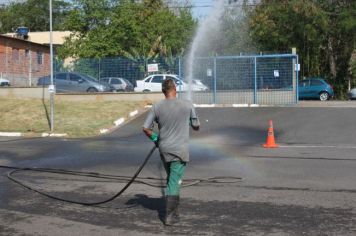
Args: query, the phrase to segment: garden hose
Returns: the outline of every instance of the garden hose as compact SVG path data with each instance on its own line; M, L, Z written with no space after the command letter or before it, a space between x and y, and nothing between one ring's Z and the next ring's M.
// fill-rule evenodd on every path
M129 186L133 183L145 184L149 186L162 188L166 185L152 183L152 181L157 181L161 182L166 180L161 178L149 177L138 177L138 176L151 157L157 147L155 145L150 151L141 165L132 177L128 176L116 175L111 175L92 172L72 171L63 169L41 168L23 168L11 166L0 165L0 168L14 169L6 175L12 181L22 186L23 187L49 198L65 202L70 203L88 206L93 206L102 204L107 203L117 198L124 193ZM105 200L94 202L86 202L71 200L66 199L52 195L36 189L28 185L17 179L13 176L16 172L31 171L48 173L52 173L64 175L81 176L94 178L101 179L114 180L116 181L127 182L125 186L121 190L111 197ZM216 177L207 178L201 179L185 179L182 187L186 187L196 185L200 183L216 183L220 184L227 183L235 183L242 180L240 177L224 176L218 176Z

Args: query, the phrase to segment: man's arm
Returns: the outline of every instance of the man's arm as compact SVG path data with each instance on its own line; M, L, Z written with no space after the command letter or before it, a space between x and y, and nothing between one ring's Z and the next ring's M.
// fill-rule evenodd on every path
M151 139L157 145L158 138L158 134L154 133L152 129L155 118L154 108L152 107L148 114L148 115L143 126L143 131L147 137Z

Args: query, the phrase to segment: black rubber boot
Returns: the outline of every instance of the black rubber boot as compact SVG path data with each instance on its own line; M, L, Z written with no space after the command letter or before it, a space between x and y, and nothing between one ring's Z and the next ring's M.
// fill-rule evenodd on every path
M178 207L179 205L179 196L166 196L166 209L165 218L164 222L166 226L169 226L177 224L180 222Z

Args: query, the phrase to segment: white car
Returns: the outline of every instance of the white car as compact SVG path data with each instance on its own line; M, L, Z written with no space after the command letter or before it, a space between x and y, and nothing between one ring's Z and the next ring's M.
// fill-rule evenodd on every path
M1 87L10 86L10 84L9 80L1 78L0 79L0 85Z
M189 84L177 75L171 74L156 74L148 76L142 80L137 80L136 82L136 86L133 91L140 92L161 92L162 90L162 82L167 79L170 79L174 80L177 87L177 91L188 91L189 89ZM191 90L194 91L206 91L210 89L199 80L193 80L191 84Z

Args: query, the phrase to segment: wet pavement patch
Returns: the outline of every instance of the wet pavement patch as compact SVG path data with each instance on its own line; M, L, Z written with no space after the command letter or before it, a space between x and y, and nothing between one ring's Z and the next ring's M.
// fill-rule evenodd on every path
M131 196L125 196L106 205L95 207L87 207L63 203L42 198L31 194L34 198L31 202L19 201L4 208L5 211L18 211L35 215L39 215L66 219L72 222L80 222L107 228L151 233L156 234L167 233L174 235L251 235L279 233L283 235L346 235L355 232L356 214L350 209L296 206L292 205L276 205L271 203L257 202L227 201L201 201L183 198L181 202L181 227L164 227L162 223L164 208L163 198L157 197L152 197L142 194Z

